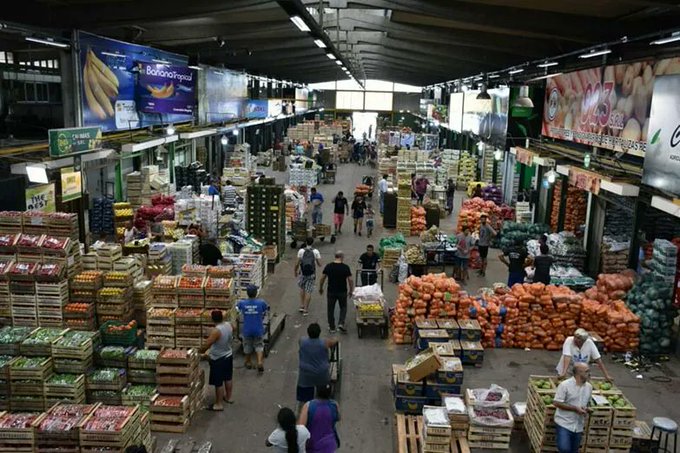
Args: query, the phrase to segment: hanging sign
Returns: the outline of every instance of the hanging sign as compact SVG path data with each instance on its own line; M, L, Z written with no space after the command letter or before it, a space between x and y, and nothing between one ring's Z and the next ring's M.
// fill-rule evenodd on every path
M195 101L196 71L186 66L139 62L139 77L137 87L137 108L144 112L151 113L184 114L189 115L193 113Z
M569 184L570 184L580 189L597 195L599 194L602 177L601 175L586 170L570 167L569 172Z
M62 202L72 201L81 197L82 193L82 173L79 171L74 171L73 168L66 168L61 170L61 188Z
M516 149L516 158L517 162L521 163L528 166L533 166L533 161L535 154L527 149L518 147L514 149Z
M83 127L73 128L51 129L48 131L49 151L51 157L61 157L67 155L88 151L101 148L102 133L100 127L95 126L93 127Z
M41 211L47 213L51 213L56 212L55 193L55 187L54 183L49 183L30 187L25 190L26 210L29 211Z

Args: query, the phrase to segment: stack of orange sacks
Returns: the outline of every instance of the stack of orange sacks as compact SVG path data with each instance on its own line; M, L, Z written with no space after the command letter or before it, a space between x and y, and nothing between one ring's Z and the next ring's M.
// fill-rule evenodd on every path
M425 209L421 206L411 207L411 235L418 235L423 232L426 228L426 220L425 216L426 214Z
M412 335L416 320L428 318L455 318L457 314L458 302L460 287L453 278L448 277L443 274L428 274L421 277L411 276L399 286L399 294L391 321L393 329L393 338L396 344L409 343L412 339Z

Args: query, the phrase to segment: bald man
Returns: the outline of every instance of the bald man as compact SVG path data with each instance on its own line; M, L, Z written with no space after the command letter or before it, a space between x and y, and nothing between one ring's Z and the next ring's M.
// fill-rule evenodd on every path
M573 376L560 383L557 389L553 404L556 408L554 419L556 426L556 439L558 453L578 453L580 446L585 420L589 410L588 405L592 392L592 386L589 382L590 378L590 367L587 363L577 362L572 366Z

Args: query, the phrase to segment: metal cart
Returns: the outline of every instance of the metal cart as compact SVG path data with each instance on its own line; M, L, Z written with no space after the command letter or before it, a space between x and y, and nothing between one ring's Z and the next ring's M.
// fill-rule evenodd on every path
M282 313L272 313L269 311L265 316L264 323L264 354L266 358L268 356L273 344L285 328L286 314ZM243 323L243 318L242 314L238 314L236 321L236 335L243 344L243 338L241 334L241 327Z
M384 289L384 272L382 268L377 270L373 269L357 269L355 273L355 286L364 286L363 284L359 285L361 273L368 274L375 274L376 283L379 282L380 284L381 290Z
M324 170L322 173L322 179L325 184L335 184L337 170L334 164L329 164Z
M296 249L299 241L300 244L304 244L308 236L308 224L307 219L292 221L290 236L292 235L291 248Z
M340 389L342 366L342 360L340 352L340 343L338 343L329 349L329 379L331 390L331 397L335 400L339 394Z
M354 300L356 315L357 334L359 338L362 338L366 329L375 328L379 333L381 338L387 338L388 334L388 317L383 298L378 301L364 301ZM360 277L362 273L375 274L376 283L380 283L381 290L384 286L384 273L382 269L377 270L365 269L357 269L355 275L355 285L359 287ZM370 310L362 310L358 307L365 304L379 304L379 309L377 306Z
M312 238L319 238L320 241L323 242L327 236L330 237L330 242L335 244L336 240L335 235L331 231L331 226L324 224L317 224L312 226Z

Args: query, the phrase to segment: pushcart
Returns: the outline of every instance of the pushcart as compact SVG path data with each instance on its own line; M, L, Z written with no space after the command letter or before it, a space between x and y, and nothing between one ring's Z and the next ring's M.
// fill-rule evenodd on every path
M367 195L368 199L373 197L374 185L374 180L373 176L368 175L364 175L362 178L362 184L363 184L369 187L369 190Z
M312 238L318 238L321 242L325 241L325 237L330 237L330 242L335 244L336 240L335 235L331 231L331 226L324 224L315 224L312 228Z
M336 165L331 163L331 164L326 165L322 173L322 181L326 184L334 184L336 179L336 174L337 170Z
M337 343L329 349L329 379L331 390L331 398L336 399L339 394L340 389L342 366L342 361L340 351L340 343Z
M364 286L364 281L366 280L368 284L378 283L379 281L381 290L384 289L384 274L383 269L357 269L355 273L355 286L360 286ZM360 285L360 279L362 284ZM363 276L363 278L359 278Z
M388 335L388 318L383 298L376 300L360 300L356 299L353 301L356 309L356 316L357 332L358 338L363 338L365 329L375 328L379 333L381 338L385 339Z
M291 225L291 230L290 234L292 237L291 248L296 249L299 241L300 244L305 244L305 242L309 236L308 231L308 224L307 219L293 221Z
M285 328L286 314L282 313L272 313L268 311L263 322L264 326L264 357L268 356L273 344ZM238 314L236 321L236 332L237 336L243 345L243 338L241 334L243 319L242 314Z

